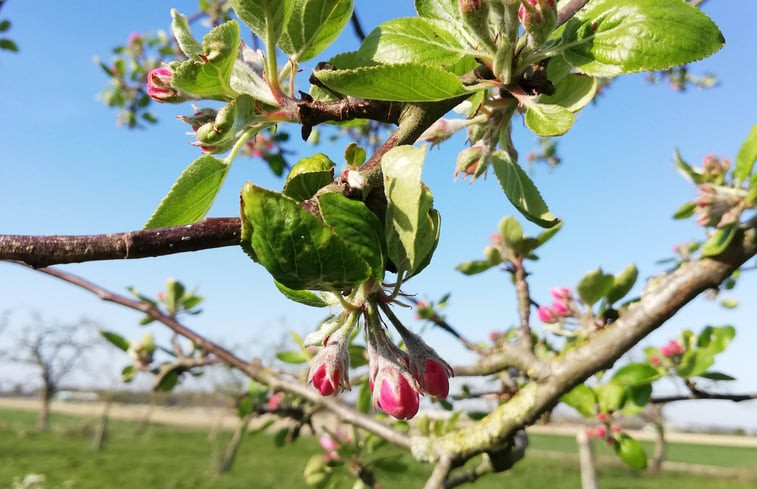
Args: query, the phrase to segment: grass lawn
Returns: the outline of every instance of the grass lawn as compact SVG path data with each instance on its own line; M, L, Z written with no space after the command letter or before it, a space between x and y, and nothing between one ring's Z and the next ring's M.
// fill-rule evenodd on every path
M53 488L68 480L74 481L73 489L120 489L124 488L167 489L283 489L304 487L302 475L306 461L313 454L322 452L315 439L306 437L283 448L275 447L273 438L267 435L251 435L243 442L233 471L220 477L212 473L212 460L221 447L208 441L208 430L195 429L153 424L142 436L135 433L135 422L111 420L108 440L104 451L92 452L90 445L96 420L52 414L50 433L39 433L34 430L35 413L0 410L0 489L9 488L13 479L31 472L47 475L47 489ZM517 464L512 471L483 478L474 484L477 489L511 488L522 489L572 489L580 487L578 467L573 462L539 458L534 455ZM678 487L695 487L699 489L754 489L754 483L712 479L682 474L662 474L653 476L625 469L602 468L599 475L601 489L670 489ZM408 471L384 476L380 480L383 489L422 487L431 467L414 463L407 457ZM572 439L552 440L544 435L533 438L533 447L555 449L555 445ZM690 447L694 455L710 447ZM226 441L230 435L226 432L222 441ZM352 486L345 481L345 489Z

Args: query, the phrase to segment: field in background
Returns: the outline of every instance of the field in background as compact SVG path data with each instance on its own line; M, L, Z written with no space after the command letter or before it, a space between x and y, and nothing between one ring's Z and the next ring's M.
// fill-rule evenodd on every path
M112 420L105 450L94 452L90 448L97 418L53 414L50 433L37 433L34 428L36 413L1 409L0 414L0 488L10 487L12 479L30 473L46 474L49 489L69 480L74 482L73 489L116 489L135 487L158 489L213 489L271 488L282 489L303 487L302 472L309 455L322 452L315 439L306 436L294 444L277 449L271 436L261 434L248 436L242 445L236 464L231 473L218 477L212 471L213 463L231 434L224 431L215 443L208 441L209 427L183 427L152 423L145 433L137 435L135 421ZM532 452L510 472L486 477L474 483L477 489L509 487L516 489L534 489L547 487L556 489L580 487L578 467L572 455L575 450L574 439L564 436L535 434L530 436ZM680 487L694 487L704 489L755 489L756 481L715 478L668 472L653 476L604 463L599 472L600 488L605 489L670 489ZM669 452L672 459L690 463L705 463L730 467L757 468L757 448L719 447L672 444ZM431 467L414 463L406 456L409 471L381 478L382 489L422 487ZM600 455L606 453L597 446ZM563 457L554 457L562 451Z

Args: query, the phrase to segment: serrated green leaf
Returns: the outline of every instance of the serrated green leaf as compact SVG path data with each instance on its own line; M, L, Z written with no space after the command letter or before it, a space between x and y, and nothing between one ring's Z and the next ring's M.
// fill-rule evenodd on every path
M297 290L341 290L350 289L368 279L371 270L368 264L319 219L304 209L294 200L281 194L246 183L242 190L242 247L254 260L263 265L276 280L289 288Z
M551 95L541 95L539 98L539 104L553 104L561 106L572 112L577 112L587 105L595 96L597 89L597 83L595 78L590 76L579 74L569 74L555 85L555 92Z
M617 442L614 446L615 451L620 460L630 467L637 469L645 469L647 465L647 456L642 445L638 441L623 432L618 438Z
M295 2L292 0L230 0L231 6L243 22L260 38L269 45L276 45L279 39L292 14Z
M475 260L461 263L454 268L466 275L472 275L480 273L485 271L497 265L488 260Z
M145 229L191 224L204 218L211 206L228 172L229 165L209 155L204 155L190 164L182 173L144 226Z
M309 199L321 188L333 182L334 178L333 174L335 163L322 153L318 153L309 157L303 158L292 168L288 176L282 191L283 194L298 201L303 201Z
M470 93L463 85L459 77L439 67L415 64L392 64L362 67L353 69L340 69L336 70L322 69L314 72L315 76L330 89L342 94L368 99L405 102L439 101Z
M614 281L613 275L605 274L600 267L587 273L580 281L576 289L580 297L588 306L592 306L598 301L607 295L613 285Z
M276 357L281 361L286 363L295 364L300 364L309 362L309 357L304 353L300 351L285 351L283 352L277 352Z
M203 48L201 44L197 42L192 34L186 17L180 13L176 9L172 9L171 12L172 20L171 27L171 31L181 50L187 57L194 58L203 53Z
M115 333L103 330L98 330L99 334L105 339L112 344L123 351L128 351L130 344L128 340L119 335Z
M755 161L757 161L757 125L754 125L751 129L749 134L741 146L737 155L734 171L734 177L737 181L737 185L741 185L752 173Z
M738 223L732 223L714 231L711 234L702 246L700 254L704 257L716 256L724 252L736 235L738 228Z
M500 185L511 204L530 221L547 228L557 225L560 221L550 212L539 191L523 169L503 151L495 151L492 155L492 165Z
M614 303L626 296L628 294L638 278L638 269L634 264L630 264L620 273L614 276L614 282L606 297L609 304Z
M724 351L736 335L736 329L732 326L724 326L720 327L706 326L697 337L697 348L704 349L714 355Z
M624 386L636 386L644 384L648 384L658 379L660 375L657 369L646 363L630 363L619 369L612 377L612 381Z
M434 66L439 66L451 71L457 65L466 65L460 61L466 58L475 63L476 52L470 49L467 44L460 36L455 34L456 28L445 21L428 19L420 17L395 18L380 25L369 34L363 42L358 53L363 57L384 64L397 64L401 63L424 64ZM461 75L465 72L457 71L456 74Z
M435 247L438 236L438 214L432 216L433 199L430 192L421 181L422 167L427 147L416 148L408 145L393 148L384 155L381 161L381 166L384 179L384 190L387 201L385 224L387 255L401 271L411 274L419 270L427 257Z
M570 129L575 120L574 114L569 110L559 105L538 103L533 104L528 107L524 116L524 120L528 128L538 135L547 137L564 135Z
M460 14L457 0L415 0L415 8L419 16L424 18L442 20L450 23L453 25L462 25L462 20Z
M299 303L313 307L327 307L329 304L319 295L306 290L293 290L274 280L274 283L280 292L289 299Z
M232 72L238 53L240 38L239 25L234 21L230 21L212 29L202 40L202 53L182 62L178 61L169 64L173 74L171 81L173 86L192 94L205 98L221 100L231 100L239 94L231 88L230 81Z
M566 24L561 41L566 47L562 54L567 62L583 73L604 77L649 70L661 70L702 59L719 50L725 41L718 27L700 10L681 0L594 0Z
M561 397L560 400L577 410L581 415L587 418L591 418L596 414L597 402L597 398L594 390L584 384L579 384Z
M736 378L727 374L720 372L711 371L702 373L700 377L716 381L735 381Z
M286 27L278 44L280 48L294 60L298 62L305 61L314 57L320 53L335 40L351 17L353 9L353 0L293 0L293 8Z
M371 268L373 277L380 281L384 278L384 258L386 254L384 238L384 229L379 219L363 202L351 200L339 193L325 193L318 198L320 210L325 223L332 228L335 234L343 240L346 245L365 261Z
M673 218L676 219L685 219L691 217L695 212L697 206L695 202L686 202L674 213Z

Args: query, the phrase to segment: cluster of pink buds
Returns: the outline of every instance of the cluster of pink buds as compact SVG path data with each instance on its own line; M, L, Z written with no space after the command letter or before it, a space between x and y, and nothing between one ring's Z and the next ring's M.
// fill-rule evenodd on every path
M699 216L697 220L698 225L721 228L732 223L737 222L742 213L747 207L746 191L740 189L711 184L701 184L699 187L699 194L694 201L696 205L696 211Z
M311 362L308 380L318 390L321 395L328 396L350 388L348 373L349 366L348 337L344 330L340 330L326 339L324 348L315 356Z
M727 173L731 165L730 159L721 159L711 154L704 157L702 168L708 181L717 180L722 181Z
M667 358L671 358L682 355L684 353L684 349L678 341L674 340L670 340L667 344L663 345L660 349L661 354Z
M607 413L602 412L597 414L597 419L601 424L587 429L587 436L590 438L604 439L609 446L614 445L616 435L622 432L622 427L616 423L612 423L612 415Z
M571 303L572 301L572 293L569 288L561 287L554 287L549 291L554 300L550 306L540 306L537 311L540 320L545 323L550 324L556 323L560 321L564 318L572 315Z
M162 67L154 69L148 73L147 78L146 87L147 95L156 102L163 103L165 102L174 103L182 101L186 99L179 90L173 87L171 83L173 75L172 71L166 67Z

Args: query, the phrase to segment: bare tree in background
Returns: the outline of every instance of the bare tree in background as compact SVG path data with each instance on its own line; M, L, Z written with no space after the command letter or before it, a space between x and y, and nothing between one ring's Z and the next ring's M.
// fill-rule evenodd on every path
M14 363L29 365L38 370L41 385L39 390L40 408L38 419L38 429L43 430L48 429L50 402L61 387L61 382L82 362L82 354L91 343L87 338L91 324L90 320L83 319L76 323L66 324L45 321L39 314L34 314L29 324L23 327L17 337L12 340L10 351L0 352L0 356Z

